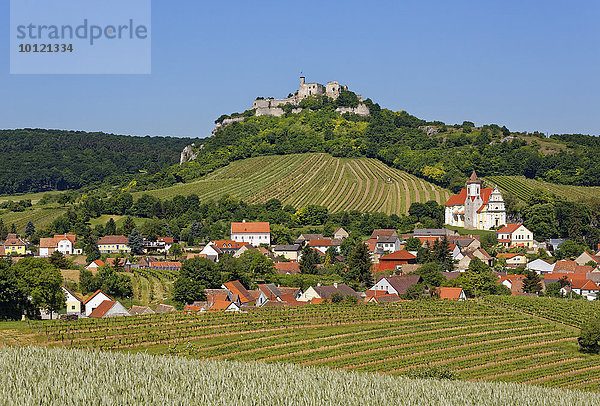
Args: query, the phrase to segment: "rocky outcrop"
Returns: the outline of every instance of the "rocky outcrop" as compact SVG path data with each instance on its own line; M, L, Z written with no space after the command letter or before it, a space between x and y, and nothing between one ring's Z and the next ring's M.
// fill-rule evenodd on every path
M205 145L201 145L197 148L195 144L191 144L191 145L186 146L181 153L180 158L180 165L186 162L188 162L194 160L198 157L199 153L199 151L203 149Z
M370 114L369 108L368 108L366 104L362 103L361 103L356 107L339 107L335 110L343 114L348 112L356 114L360 116L369 116Z
M216 124L215 127L212 132L213 136L219 129L226 127L232 123L244 121L245 117L236 117L234 118L229 118L225 119L221 122Z

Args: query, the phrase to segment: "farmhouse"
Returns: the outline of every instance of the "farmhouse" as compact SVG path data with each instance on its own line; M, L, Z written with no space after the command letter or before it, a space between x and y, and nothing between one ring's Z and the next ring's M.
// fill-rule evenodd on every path
M309 242L309 246L319 251L324 254L325 254L330 247L337 253L341 244L341 240L329 239L311 239Z
M521 224L508 224L496 231L496 235L500 244L506 247L518 247L533 248L534 241L533 237L533 233Z
M348 286L342 283L334 283L333 285L327 286L312 286L307 289L298 299L298 301L305 302L310 302L314 303L315 298L319 300L316 301L326 301L331 300L332 296L336 293L343 296L351 296L359 299L360 297L359 293L358 293Z
M248 243L256 247L262 244L270 245L270 224L267 222L231 222L231 239L234 241Z
M189 254L188 257L189 260L189 255L199 256L205 258L206 258L214 262L218 262L220 258L223 254L223 251L216 246L213 242L209 242L202 250L199 255L193 254Z
M281 256L291 261L298 261L301 256L301 246L298 244L292 244L290 245L276 245L273 249L273 253L277 256Z
M129 311L130 314L133 315L156 314L155 313L149 306L143 306L133 305Z
M105 236L100 239L97 244L100 253L120 253L122 252L127 253L132 252L128 244L129 243L127 237L120 235L108 235L110 236Z
M399 250L397 251L379 258L379 262L377 265L377 270L381 271L392 270L390 271L402 270L402 265L411 264L416 263L416 256L405 250Z
M497 255L497 259L504 258L508 267L512 267L525 266L527 263L527 259L525 255L518 253L498 253Z
M84 307L83 305L83 301L73 292L64 285L62 285L62 289L66 299L66 313L69 314L77 314L77 315L81 314Z
M71 255L76 254L74 246L76 238L76 235L69 235L65 234L63 235L55 235L50 238L40 238L39 251L39 255L42 257L50 257L56 250L64 255ZM82 252L79 249L77 253Z
M300 272L300 264L297 262L278 262L276 263L275 264L275 268L278 273L283 274L299 274Z
M378 278L377 283L372 287L368 290L377 291L384 291L389 294L395 294L399 295L405 294L409 287L422 281L421 275L380 275Z
M458 195L452 195L445 205L445 224L472 229L486 230L506 224L506 212L503 198L500 192L497 188L491 189L481 189L481 183L474 170L466 185L466 189L462 189Z
M15 234L8 234L6 240L3 245L4 251L4 255L9 256L7 255L18 256L22 256L26 254L26 250L27 244L24 240L20 238Z

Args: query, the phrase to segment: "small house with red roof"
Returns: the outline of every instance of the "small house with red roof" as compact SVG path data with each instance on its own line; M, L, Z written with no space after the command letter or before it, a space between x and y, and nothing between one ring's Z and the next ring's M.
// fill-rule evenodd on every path
M525 266L527 263L527 258L525 255L518 253L498 253L496 257L497 259L504 258L508 267L512 267Z
M437 287L435 290L435 295L441 299L446 300L463 301L467 301L466 295L462 287Z
M85 315L88 316L104 301L110 301L114 300L100 290L98 290L83 302L85 310Z
M324 254L325 254L328 249L331 248L336 252L339 252L339 248L341 244L341 240L332 239L328 239L324 238L325 239L313 239L309 240L309 246L319 251Z
M449 225L472 229L486 230L506 224L506 212L503 197L498 189L481 188L481 183L474 170L466 185L466 189L462 189L458 195L453 195L445 204L445 223Z
M50 238L40 238L39 251L39 255L42 257L49 257L56 251L60 252L64 255L73 255L75 252L74 243L75 245L76 235L71 235L65 234L63 235L55 235Z
M105 265L104 261L100 260L94 260L96 261L92 261L88 266L87 264L86 269L92 271L97 270L101 267Z
M392 271L401 270L403 265L416 263L416 256L405 250L399 250L392 253L383 256L379 258L379 262L377 265L377 270L378 272L390 270Z
M526 228L523 224L512 223L504 226L496 231L496 234L499 244L508 247L518 247L533 248L534 242L533 233Z
M120 302L111 300L105 300L98 305L88 316L92 318L106 318L111 317L132 316L129 312Z
M262 244L271 245L270 226L269 222L249 222L243 221L241 222L231 222L231 239L234 241L248 243L256 247Z
M300 266L299 262L278 262L276 263L275 264L275 269L278 273L283 274L299 274L300 272Z

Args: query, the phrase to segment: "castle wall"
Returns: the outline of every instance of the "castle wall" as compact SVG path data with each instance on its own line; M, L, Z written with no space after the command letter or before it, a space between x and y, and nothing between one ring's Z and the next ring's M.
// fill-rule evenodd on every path
M343 114L344 113L348 112L356 114L362 116L369 116L370 112L368 108L365 104L361 103L356 107L355 108L349 107L339 107L335 110Z

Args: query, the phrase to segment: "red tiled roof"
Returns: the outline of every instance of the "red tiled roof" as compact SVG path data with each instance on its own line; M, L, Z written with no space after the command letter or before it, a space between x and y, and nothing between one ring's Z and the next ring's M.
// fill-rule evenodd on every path
M508 259L518 256L526 257L522 254L518 253L499 253L498 252L497 257L503 257L507 259Z
M280 273L285 274L287 273L292 274L296 274L300 273L300 266L298 262L278 262L280 263L275 263L275 269Z
M105 300L97 307L92 311L88 317L97 318L102 318L116 303L116 301L110 300Z
M174 243L174 238L172 237L158 237L157 240L159 242L164 242L170 244Z
M108 235L110 236L105 236L100 239L97 244L99 245L120 244L128 244L128 238L122 235Z
M571 287L575 289L590 290L600 290L600 288L597 284L592 281L583 279L576 279L571 281Z
M459 299L463 289L459 287L440 287L436 288L437 295L442 299L456 300Z
M225 287L231 292L233 296L239 296L241 303L245 303L252 302L253 298L249 291L238 281L231 281L224 284Z
M560 260L555 263L553 272L557 273L562 272L569 273L573 273L586 274L593 271L594 267L590 266L583 265L579 265L574 261L564 259L566 260Z
M219 300L214 302L211 307L210 310L224 310L228 308L232 303L233 302L223 300Z
M458 195L452 195L445 204L447 206L464 205L467 197L467 190L462 188ZM494 189L485 188L481 190L481 197L485 206L489 201L490 196ZM478 211L482 209L481 206Z
M333 239L313 239L309 240L309 245L312 247L327 247L331 246L332 240Z
M400 250L381 257L379 260L382 261L407 260L412 260L416 259L416 256L405 250Z
M215 241L211 242L218 247L220 249L236 249L236 250L240 248L246 244L248 244L244 242L240 242L229 240L219 240Z
M231 233L270 233L270 226L269 222L231 222Z
M98 267L101 267L105 265L105 263L101 260L96 260L94 261L89 265L94 264Z
M507 233L511 234L519 228L522 224L511 223L504 226L500 229L495 232L497 233Z

